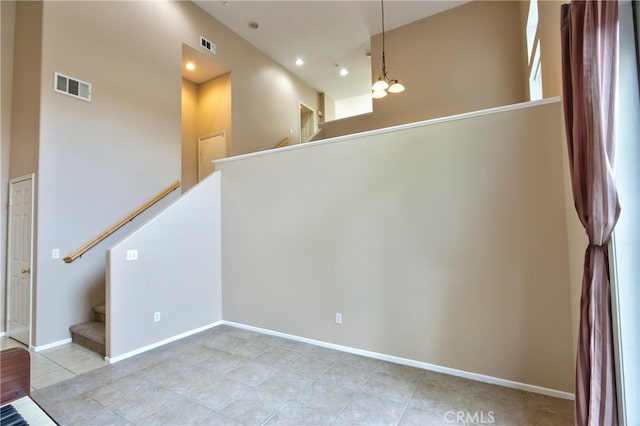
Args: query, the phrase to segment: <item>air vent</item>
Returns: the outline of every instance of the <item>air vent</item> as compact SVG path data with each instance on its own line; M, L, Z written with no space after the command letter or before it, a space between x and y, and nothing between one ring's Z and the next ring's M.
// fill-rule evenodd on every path
M59 73L55 73L54 86L55 91L88 101L91 101L91 84L82 81Z
M200 38L200 46L214 54L216 54L216 45L202 36Z

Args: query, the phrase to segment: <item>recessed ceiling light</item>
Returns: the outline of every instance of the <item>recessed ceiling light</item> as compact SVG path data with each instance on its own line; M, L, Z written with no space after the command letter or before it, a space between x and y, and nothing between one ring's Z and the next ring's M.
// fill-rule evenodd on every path
M345 76L349 74L349 71L345 68L341 68L340 73L341 76Z
M186 62L185 68L191 71L195 70L196 67L194 63L192 62L188 62L187 64Z
M250 22L248 25L248 27L252 30L257 30L259 28L259 24L256 22Z
M224 1L223 4L223 5L227 7L231 5L230 4L228 1Z
M297 58L295 62L297 64L295 65L302 66L304 64L304 60L300 58Z

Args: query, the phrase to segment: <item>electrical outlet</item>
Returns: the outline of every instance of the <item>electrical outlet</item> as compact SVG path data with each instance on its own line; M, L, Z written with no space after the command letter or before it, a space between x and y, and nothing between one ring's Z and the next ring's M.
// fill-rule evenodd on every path
M60 257L60 250L58 249L52 249L51 254L51 258L54 259L59 259Z
M133 249L131 250L127 250L126 255L126 259L129 261L134 261L138 259L138 250Z
M339 325L343 324L342 323L342 314L340 313L336 313L335 316L335 323Z
M161 313L159 312L155 312L154 315L154 322L159 322L161 319Z

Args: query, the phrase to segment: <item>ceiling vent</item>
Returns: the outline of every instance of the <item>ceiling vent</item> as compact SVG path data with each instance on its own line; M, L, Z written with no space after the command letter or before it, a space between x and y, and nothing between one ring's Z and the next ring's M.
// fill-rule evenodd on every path
M215 55L216 53L216 45L202 36L200 38L200 46Z
M55 73L54 84L54 91L88 101L91 101L91 84L79 80L59 73Z

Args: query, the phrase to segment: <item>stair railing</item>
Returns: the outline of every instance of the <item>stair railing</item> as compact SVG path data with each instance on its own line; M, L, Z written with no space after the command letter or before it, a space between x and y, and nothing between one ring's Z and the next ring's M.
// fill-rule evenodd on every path
M71 263L102 241L114 233L126 224L131 221L170 193L177 189L181 185L180 181L176 181L137 209L116 223L69 255L63 258L64 263Z
M288 145L290 141L291 138L289 136L285 138L274 147L274 149L283 147Z

